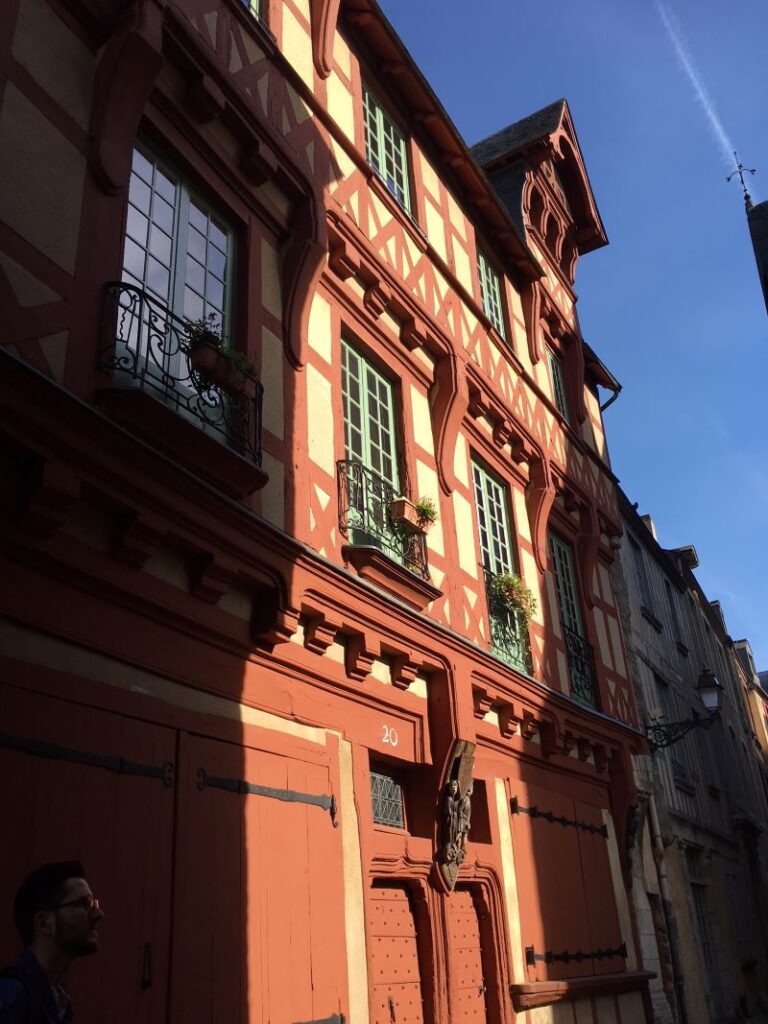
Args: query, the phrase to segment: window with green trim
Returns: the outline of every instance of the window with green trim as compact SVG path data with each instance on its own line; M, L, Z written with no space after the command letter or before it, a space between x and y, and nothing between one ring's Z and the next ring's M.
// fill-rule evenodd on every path
M571 546L551 532L549 538L551 559L553 565L561 624L563 630L571 683L572 696L583 703L596 707L598 703L593 650L584 635L579 604L577 582Z
M570 423L570 414L567 396L566 383L564 369L560 360L551 352L549 352L549 361L554 400L557 407L568 423Z
M233 232L214 208L193 192L185 181L148 150L135 148L130 176L122 279L144 290L179 317L192 320L209 317L225 338L230 331L234 250Z
M478 250L478 274L480 285L482 310L502 337L506 337L501 291L500 278L498 273L491 265L483 253Z
M399 481L395 424L393 386L368 360L346 342L342 340L342 387L345 434L345 458L341 479L345 492L345 515L352 543L374 545L399 562L405 561L403 539L394 528L390 513L391 502L399 493Z
M409 184L409 171L406 139L376 98L367 85L363 85L363 101L366 159L373 168L403 209L410 215L411 207Z
M262 19L261 8L262 10L262 0L241 0L244 7L256 18L260 20Z
M491 473L478 463L472 462L472 473L483 570L488 605L492 650L511 665L524 671L529 669L529 643L526 629L519 615L504 604L494 584L498 577L515 572L506 489Z

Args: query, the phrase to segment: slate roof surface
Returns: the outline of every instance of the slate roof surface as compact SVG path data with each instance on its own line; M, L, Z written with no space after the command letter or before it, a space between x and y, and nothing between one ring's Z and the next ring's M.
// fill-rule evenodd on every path
M553 133L560 124L566 101L562 98L490 136L471 147L471 153L480 166L486 165L504 154L517 151L528 145Z

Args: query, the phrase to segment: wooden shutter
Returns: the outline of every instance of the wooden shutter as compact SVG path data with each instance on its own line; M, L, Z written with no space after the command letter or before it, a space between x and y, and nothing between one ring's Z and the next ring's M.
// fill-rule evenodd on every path
M374 884L369 904L371 946L369 950L369 977L373 998L373 1024L424 1024L423 999L416 924L407 888L403 885L378 882Z
M484 1024L487 1020L486 991L486 980L484 975L483 956L479 921L471 890L466 888L457 888L446 902L449 938L449 954L450 978L454 1000L454 1018L462 1024Z

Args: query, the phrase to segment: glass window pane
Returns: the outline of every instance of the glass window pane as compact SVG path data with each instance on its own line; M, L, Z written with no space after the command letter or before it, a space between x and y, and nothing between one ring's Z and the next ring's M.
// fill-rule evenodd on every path
M209 229L208 236L210 241L221 250L226 250L228 245L228 241L227 234L212 218L209 223Z
M214 246L209 246L208 253L207 264L210 271L223 280L225 278L226 266L226 254Z
M192 201L190 201L189 208L189 223L205 234L207 233L207 215Z
M185 280L187 284L201 294L204 294L205 286L205 274L204 269L200 263L188 256L186 263L186 276Z
M206 279L206 300L220 309L224 307L224 284L219 279L209 273Z
M147 184L151 184L152 178L152 164L136 149L134 148L132 160L132 170L143 179Z
M151 189L140 179L132 174L129 189L129 199L138 209L148 216L149 215L151 199Z
M131 240L127 238L125 244L123 266L125 272L129 273L142 283L144 279L145 261L145 251Z
M176 195L176 184L161 171L156 169L154 186L156 191L171 205L175 205Z
M129 203L128 207L126 229L126 234L142 247L146 246L147 241L148 219L137 209Z
M160 229L154 224L151 231L150 246L150 252L161 262L170 267L171 259L171 237Z
M190 289L189 287L185 287L184 292L184 297L183 316L188 319L193 320L197 320L203 317L204 313L204 304L202 296Z
M188 229L187 242L187 248L188 252L201 262L204 262L206 258L206 241L204 235L192 227Z
M169 234L173 232L173 224L174 220L173 213L173 207L159 196L155 195L152 210L152 219L154 223L158 225Z
M164 300L168 298L170 280L170 276L167 268L150 256L148 260L147 267L146 283L148 287Z

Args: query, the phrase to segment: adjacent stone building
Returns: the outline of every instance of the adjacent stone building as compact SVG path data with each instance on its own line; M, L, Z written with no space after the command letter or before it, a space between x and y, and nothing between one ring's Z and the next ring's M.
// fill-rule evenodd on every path
M620 569L625 581L622 602L628 655L641 717L646 723L706 722L709 718L695 690L703 673L714 672L723 687L721 716L706 727L696 726L668 746L636 760L636 779L641 798L632 841L632 894L644 963L658 974L650 986L656 1021L725 1022L765 1014L768 967L765 840L768 810L738 648L729 638L719 603L708 601L693 573L699 562L693 546L664 551L658 542L651 518L643 515L620 493L624 531L620 551Z

